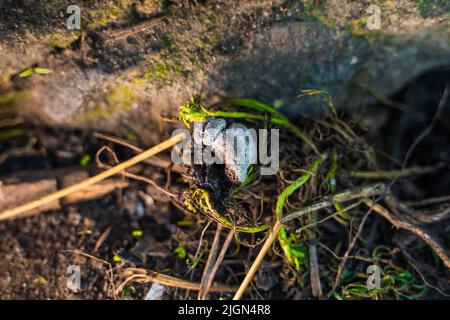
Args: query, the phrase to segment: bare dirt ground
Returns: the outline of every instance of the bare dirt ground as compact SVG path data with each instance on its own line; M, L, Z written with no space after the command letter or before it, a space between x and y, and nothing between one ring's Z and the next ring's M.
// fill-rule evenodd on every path
M326 159L303 187L295 192L283 205L286 214L308 207L337 193L379 183L387 185L393 197L379 200L389 213L370 211L361 203L336 217L340 203L285 223L286 239L278 238L265 257L244 297L256 299L448 299L450 292L450 200L450 103L445 88L449 85L447 4L443 1L405 1L404 5L385 1L386 33L367 33L360 15L366 8L360 3L353 3L347 14L340 16L339 8L321 1L257 1L247 5L242 2L178 1L114 1L108 4L82 0L84 32L67 32L63 23L67 1L54 0L43 3L24 1L2 1L0 16L0 193L0 211L24 202L27 197L49 193L104 170L101 164L112 166L135 155L137 147L145 149L169 137L174 128L185 126L178 117L178 109L193 93L201 93L208 104L230 98L253 97L275 105L299 128L303 129ZM168 151L156 162L140 164L129 170L130 176L119 176L71 200L67 198L46 210L0 223L0 299L144 299L155 280L165 283L163 299L196 299L211 256L216 256L228 240L207 299L231 299L258 254L267 233L248 234L232 233L229 225L218 223L204 207L186 205L186 196L196 203L192 192L206 185L214 207L228 208L230 181L219 179L212 188L208 168L184 168L167 166ZM244 210L220 217L230 218L233 228L244 220L252 225L274 225L278 196L298 178L311 172L311 164L320 159L295 132L281 128L281 170L273 177L258 176L238 193L235 199ZM311 113L331 100L297 96L304 89L323 89L329 92L338 107L337 112ZM382 287L371 291L366 286L369 265L381 267ZM69 266L80 266L81 288L77 293L67 287ZM48 67L50 73L20 77L22 72L38 67ZM241 120L254 128L267 125L273 115L264 114L264 121Z

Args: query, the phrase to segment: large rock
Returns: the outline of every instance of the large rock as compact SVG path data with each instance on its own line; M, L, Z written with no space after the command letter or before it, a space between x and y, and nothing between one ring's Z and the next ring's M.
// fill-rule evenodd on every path
M161 116L176 117L179 106L193 94L199 93L210 103L224 98L253 97L282 108L293 119L302 112L316 113L321 109L318 97L296 98L305 89L327 90L339 108L353 110L377 97L391 95L424 72L450 65L450 30L448 1L384 1L381 5L381 29L369 31L367 24L369 3L365 1L251 1L204 1L194 4L188 1L167 2L143 1L138 6L131 1L117 1L102 7L87 4L81 8L85 22L83 35L65 28L64 8L69 2L56 0L33 6L41 8L37 12L46 14L45 27L39 29L39 20L27 9L30 4L25 1L3 1L3 15L21 10L22 14L16 14L16 26L10 19L0 25L1 38L0 43L0 71L2 75L0 105L11 106L29 118L60 125L110 130L131 129L147 141L159 138L152 135ZM32 66L49 68L53 73L22 78L17 74Z

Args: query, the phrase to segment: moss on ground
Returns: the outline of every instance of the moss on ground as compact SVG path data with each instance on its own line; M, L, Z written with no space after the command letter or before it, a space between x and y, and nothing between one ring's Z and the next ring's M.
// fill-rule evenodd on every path
M434 17L442 15L446 15L450 16L450 2L447 0L415 0L415 3L417 8L422 16L423 17Z
M0 95L0 109L2 110L9 109L13 109L20 105L25 105L26 103L30 98L30 94L26 92L22 91L9 91Z
M137 2L134 0L116 0L104 3L98 10L95 10L89 14L89 21L87 24L87 29L95 29L100 27L105 26L112 22L119 20L126 17L128 11L132 4ZM146 13L150 13L157 9L162 7L164 1L160 0L145 0L138 3L138 7L141 12Z
M131 109L134 103L139 99L139 95L133 86L127 84L127 85L122 84L114 88L109 90L105 96L103 101L99 103L94 107L81 115L80 118L83 120L95 120L95 119L111 115L117 112Z

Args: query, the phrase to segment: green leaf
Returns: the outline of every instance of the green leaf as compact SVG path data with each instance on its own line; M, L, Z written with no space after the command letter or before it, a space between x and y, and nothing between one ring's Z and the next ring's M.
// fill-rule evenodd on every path
M302 90L300 95L298 97L300 98L304 96L311 96L318 95L322 97L325 101L326 102L329 109L330 109L334 116L337 116L336 108L335 107L331 97L327 91L319 90Z
M182 226L186 227L187 226L191 226L195 224L195 222L190 220L180 220L182 221L178 221L177 224L178 226Z
M298 246L292 245L291 248L291 252L293 256L300 259L305 258L305 254L304 249L306 249L302 246Z
M30 76L35 73L38 74L47 74L51 73L51 70L46 68L41 68L37 67L39 68L30 68L23 71L19 74L19 77L24 78Z
M33 68L29 68L31 69L28 69L24 71L19 74L19 77L24 78L29 76L33 74L34 73L34 69Z
M51 70L46 68L35 68L34 71L35 73L40 74L47 74L51 73Z
M230 101L231 104L237 106L244 107L258 111L263 112L271 113L272 114L279 115L278 111L272 107L259 101L252 99L235 99Z
M132 236L139 237L141 237L143 234L142 230L135 230L132 232Z
M182 247L180 246L176 248L175 251L178 255L179 258L182 259L186 258L186 250Z
M91 156L88 154L84 154L86 155L83 155L79 162L80 165L84 167L88 165L89 164L91 160Z
M278 197L276 207L276 216L281 219L283 211L285 202L289 196L302 186L310 179L311 175L316 173L318 169L320 163L326 159L326 155L322 155L320 158L315 160L309 167L306 173L301 176L293 183L284 189Z
M203 107L201 98L198 96L194 96L182 106L180 108L179 113L181 118L188 128L190 127L190 123L198 121L203 122L205 121L208 115L205 111Z

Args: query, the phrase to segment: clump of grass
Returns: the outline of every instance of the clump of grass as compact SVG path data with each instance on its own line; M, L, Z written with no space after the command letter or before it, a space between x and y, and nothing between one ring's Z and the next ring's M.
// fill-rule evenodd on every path
M318 150L309 136L299 128L293 124L283 115L273 107L253 99L236 99L214 106L221 109L206 108L199 96L194 96L180 108L180 117L188 128L194 122L204 122L209 117L217 117L233 119L255 120L260 121L265 123L269 121L275 124L283 126L291 131L299 137L317 154ZM209 193L203 189L196 189L189 195L185 197L185 204L188 209L194 212L200 211L228 228L236 228L242 232L251 233L259 232L268 229L269 225L264 225L257 227L245 227L244 229L234 226L230 220L223 216L215 210L210 198ZM278 232L278 240L285 256L288 262L295 266L296 270L300 270L301 265L306 265L307 247L302 243L299 235L294 234L288 235L283 225ZM289 186L279 195L276 207L276 218L280 219L282 215L285 202L289 196L306 183L317 171L321 163L327 158L326 155L319 155L308 168L306 173L299 177L294 183ZM254 175L249 175L243 185L233 190L232 195L239 193L243 188L251 183L254 179ZM328 98L327 102L334 111L331 99L324 92L311 90L303 92L303 95L323 94Z
M381 277L380 288L369 289L365 281L358 281L358 279L367 279L368 274L364 273L358 273L345 269L342 274L343 282L347 284L342 286L339 292L330 291L329 296L341 300L370 299L376 299L374 300L399 298L408 299L422 299L428 291L428 287L416 276L411 272L404 268L394 264L391 258L390 248L383 246L379 246L374 249L372 253L372 262L380 267L381 271Z
M383 266L381 284L380 288L369 289L365 282L353 282L341 287L340 293L334 292L330 292L330 296L340 300L371 299L377 300L382 299L402 298L411 300L414 299L420 299L427 293L428 287L409 271L393 264L388 264ZM359 277L367 277L367 274L360 274Z

